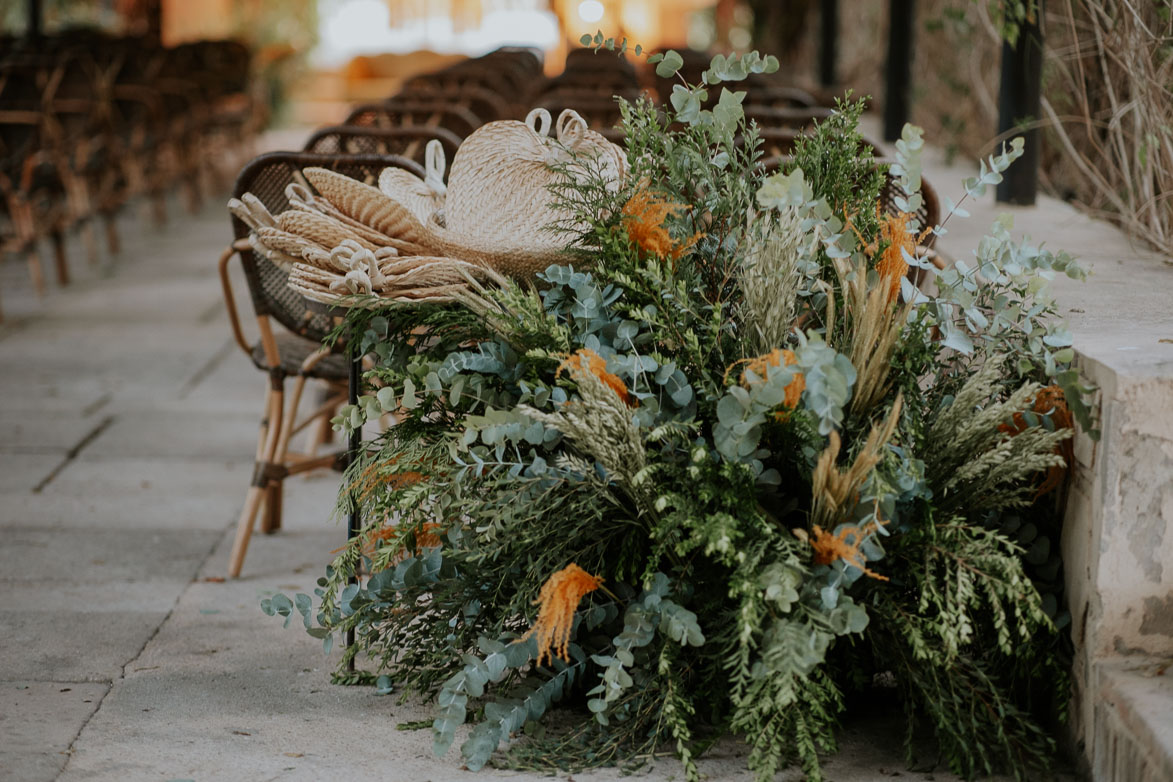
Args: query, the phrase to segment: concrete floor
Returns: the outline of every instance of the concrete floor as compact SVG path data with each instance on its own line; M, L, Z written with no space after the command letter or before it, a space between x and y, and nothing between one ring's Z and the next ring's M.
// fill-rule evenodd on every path
M75 282L36 301L18 263L0 264L0 289L8 323L0 328L0 781L54 780L467 780L491 777L537 780L541 775L462 771L455 750L446 759L433 758L429 731L397 731L397 723L430 718L428 705L375 696L370 689L331 686L328 675L336 659L323 656L319 642L260 613L259 600L275 591L309 591L346 532L329 518L338 476L328 473L289 480L282 533L254 538L241 580L223 582L235 521L248 481L265 379L232 344L215 271L216 258L229 237L227 215L218 196L197 216L178 215L161 231L130 214L121 220L124 248L119 258L88 268L74 247ZM879 702L872 714L846 724L840 753L826 761L830 780L955 780L940 768L909 772L904 764L896 714ZM746 779L743 748L729 742L700 764L710 779ZM645 780L680 779L678 763L658 759ZM573 775L580 780L618 780L613 770ZM800 779L794 770L779 779Z

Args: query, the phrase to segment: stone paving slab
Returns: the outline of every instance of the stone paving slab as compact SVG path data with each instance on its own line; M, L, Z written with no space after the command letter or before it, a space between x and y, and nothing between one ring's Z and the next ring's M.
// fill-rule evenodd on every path
M209 531L174 529L134 530L115 529L89 530L77 535L70 530L49 530L37 528L13 527L4 530L4 545L0 549L0 582L52 582L63 579L76 583L104 584L154 580L168 580L183 584L192 578L222 533Z
M101 419L78 413L59 412L55 413L33 413L5 409L0 412L0 454L63 454L77 444L101 425Z
M77 734L99 705L109 688L107 683L94 683L27 681L0 681L0 733L5 739L0 745L0 782L49 782L56 779L68 759L68 751Z
M30 453L9 454L0 454L0 496L12 492L29 492L47 478L54 469L62 462L63 454L53 453L44 454ZM5 511L0 511L0 515L9 515L5 504Z
M112 384L106 379L94 377L79 378L60 367L34 372L24 367L13 367L10 372L5 364L0 373L0 399L4 400L5 411L27 410L32 409L43 414L63 412L92 415L111 400Z
M30 610L17 611L0 608L0 678L9 679L109 682L119 677L125 665L133 660L167 616L167 612L142 610L98 612L88 609L86 602L80 601L77 610L52 610L36 605ZM0 724L0 747L7 743L4 725ZM172 599L182 591L182 585L172 585ZM53 589L48 583L43 589Z
M255 453L260 420L258 412L215 412L177 409L169 410L146 409L121 414L87 449L86 459L125 458L174 458L183 459L208 458L226 460L251 460Z
M49 322L93 323L160 323L197 322L208 312L214 313L219 306L220 296L219 287L208 278L177 279L162 268L158 279L126 279L121 277L89 288L69 291L68 306L55 307ZM210 269L214 267L215 258L211 257L206 259Z
M219 531L237 518L251 467L247 463L239 469L245 474L236 481L239 485L234 491L226 484L211 495L178 494L167 499L163 506L152 492L130 492L112 501L113 492L83 495L51 493L56 481L42 494L27 492L0 494L0 542L5 540L8 528L27 527L56 531L77 539L84 539L90 532L116 528L128 530L148 531L157 530L163 522L176 529L189 530ZM71 470L80 468L75 460L61 475L67 476Z
M441 760L433 757L429 730L399 731L397 724L432 719L430 704L373 695L372 689L331 686L328 678L340 651L324 656L320 642L305 635L295 620L287 630L280 619L261 615L258 601L276 590L309 592L324 563L320 552L337 541L329 532L278 534L250 554L244 579L228 582L198 581L185 592L168 619L103 703L102 712L79 738L63 780L92 780L189 778L195 780L270 779L316 780L330 778L467 782L476 779L539 780L546 775L487 769L475 774L462 770L457 749ZM842 753L828 760L829 779L852 782L899 776L905 779L951 781L957 779L936 769L916 773L905 770L899 752L898 721L882 710L844 728ZM700 763L703 771L712 780L750 780L744 766L744 751L734 742L724 742ZM636 778L656 782L681 778L680 764L666 757ZM626 778L618 769L574 773L573 779L611 782ZM230 542L227 536L202 572L211 574ZM802 775L794 768L778 776L781 782L797 782Z
M94 584L54 579L51 584L39 581L2 582L0 592L3 596L3 609L15 611L38 611L75 612L97 614L139 611L165 615L174 607L180 591L187 588L188 581L157 579L118 583L115 587L96 590Z

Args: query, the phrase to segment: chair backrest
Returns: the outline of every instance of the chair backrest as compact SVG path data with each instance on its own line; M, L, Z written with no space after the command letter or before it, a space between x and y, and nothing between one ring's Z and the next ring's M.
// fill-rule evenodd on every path
M424 165L426 147L429 141L438 140L442 145L449 164L454 158L461 141L455 134L441 127L415 126L404 126L389 128L379 128L342 125L321 128L314 132L304 146L304 151L322 154L343 155L371 154L400 156Z
M512 97L508 97L503 93L474 83L462 84L435 77L436 78L423 78L405 87L401 92L390 98L388 102L393 104L425 102L429 103L452 104L465 107L484 122L510 118L516 111L516 107L511 103Z
M583 69L577 70L568 70L557 76L549 79L540 85L540 92L545 93L566 88L577 89L590 88L605 93L613 93L637 91L641 88L636 74L625 71L608 69L594 70Z
M748 104L777 108L813 108L819 106L818 99L808 91L792 86L773 86L769 87L752 87L747 90L747 96L745 100Z
M403 93L426 92L457 92L466 90L487 92L490 96L499 98L508 95L511 85L503 71L498 68L477 64L473 60L444 70L426 74L420 74L407 79L403 86Z
M401 157L374 155L326 155L303 152L270 152L257 157L243 167L233 189L233 196L239 198L247 192L256 196L273 215L290 208L285 188L292 183L298 183L314 190L301 174L302 169L310 167L326 168L370 184L375 184L381 171L388 167L400 167L422 178L425 170L416 163ZM252 250L242 250L241 254L245 275L257 316L270 316L293 332L320 342L332 328L334 320L317 309L309 308L305 299L287 285L288 273ZM246 239L251 231L245 223L233 215L232 226L234 239Z
M560 92L551 97L544 97L535 104L548 111L556 119L564 109L575 110L585 121L590 129L599 131L615 129L623 119L618 102L607 98L578 98L567 96Z
M399 126L436 126L450 131L462 140L484 123L478 117L465 107L445 102L414 100L361 105L352 110L343 125L387 128Z
M45 117L44 96L50 68L43 59L26 52L21 52L0 65L0 171L11 180L19 177L22 164L26 158L44 147L44 123Z

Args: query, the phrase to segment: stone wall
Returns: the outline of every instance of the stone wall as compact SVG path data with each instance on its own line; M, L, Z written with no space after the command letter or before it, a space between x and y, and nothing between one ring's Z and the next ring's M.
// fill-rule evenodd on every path
M1139 657L1173 660L1173 377L1155 375L1133 367L1113 367L1084 354L1081 359L1085 372L1101 389L1101 441L1095 442L1082 433L1076 437L1076 464L1070 490L1062 545L1076 654L1074 677L1076 706L1071 717L1074 736L1087 750L1106 746L1102 733L1112 710L1106 712L1099 666Z

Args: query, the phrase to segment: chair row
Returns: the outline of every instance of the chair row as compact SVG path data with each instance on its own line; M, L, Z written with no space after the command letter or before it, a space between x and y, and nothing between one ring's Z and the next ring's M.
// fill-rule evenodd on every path
M226 188L232 171L251 154L251 140L263 123L263 102L255 99L250 85L248 48L233 41L201 41L166 48L142 38L115 37L84 30L32 41L14 38L0 39L0 252L25 256L36 292L46 289L36 245L45 238L52 241L58 283L66 284L70 278L63 240L68 230L79 228L91 262L97 259L96 219L103 219L109 252L118 252L119 241L115 218L120 207L136 196L150 199L155 220L166 220L166 196L174 187L182 188L189 210L197 209L207 188Z

